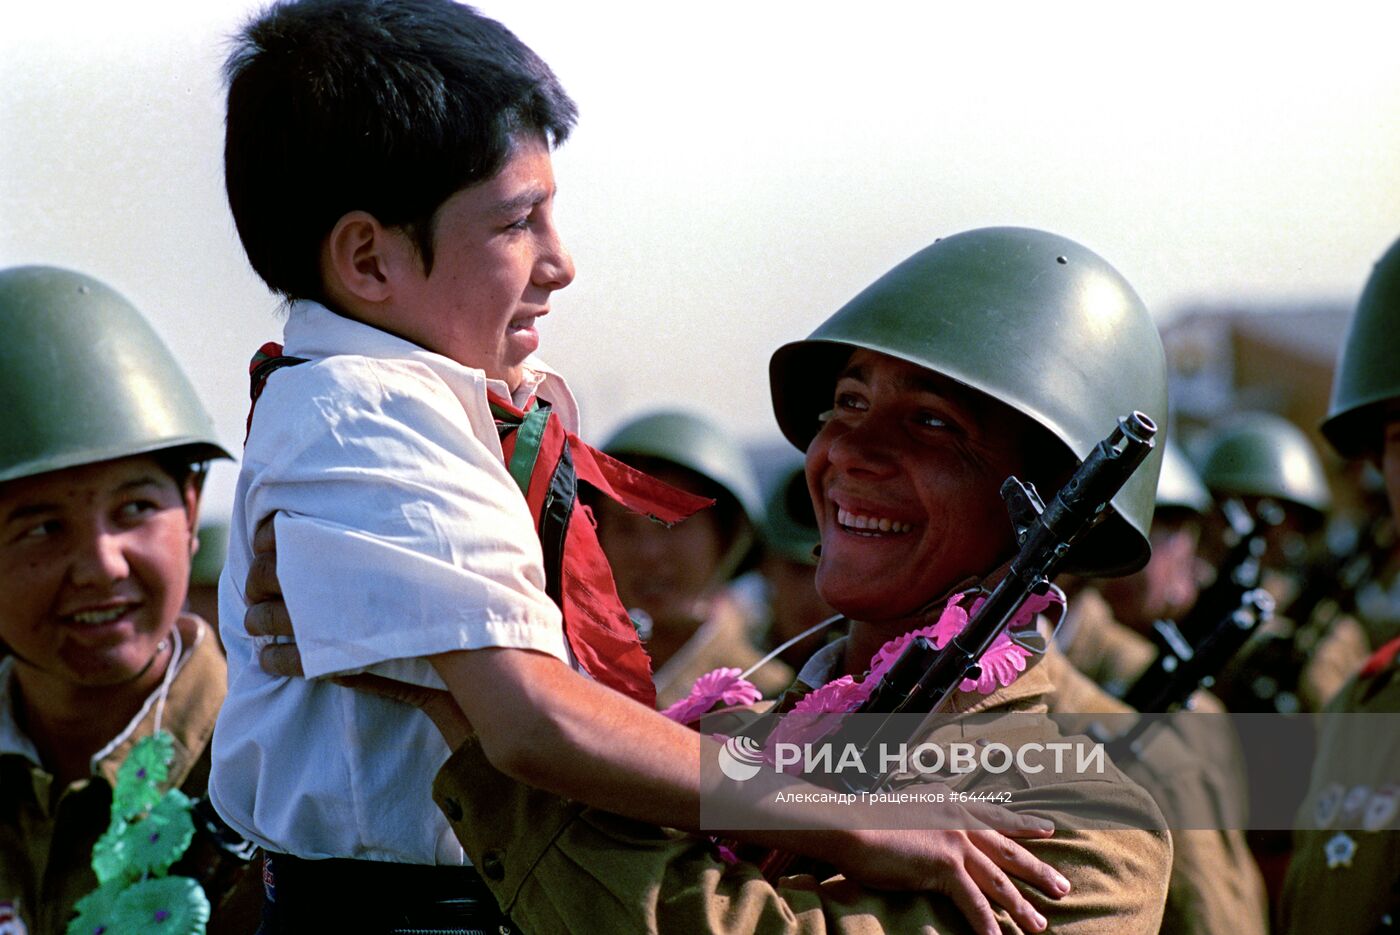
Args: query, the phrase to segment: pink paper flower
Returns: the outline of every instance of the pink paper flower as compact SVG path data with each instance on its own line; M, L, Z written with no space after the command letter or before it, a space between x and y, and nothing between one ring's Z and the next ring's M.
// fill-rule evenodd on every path
M964 594L957 594L949 600L935 624L905 633L887 642L872 658L869 678L878 681L902 654L915 637L922 636L931 640L936 648L940 649L965 628L969 618L968 612L958 605Z
M735 706L753 704L761 698L761 692L751 683L741 677L741 670L737 668L719 668L703 675L696 680L689 694L660 713L680 724L692 724L711 711L716 705Z

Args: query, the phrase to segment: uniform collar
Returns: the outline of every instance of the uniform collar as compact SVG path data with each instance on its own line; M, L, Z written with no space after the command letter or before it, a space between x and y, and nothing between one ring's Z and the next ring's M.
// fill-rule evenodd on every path
M227 668L209 627L201 618L186 614L179 618L186 640L163 710L161 726L175 738L175 757L170 770L171 786L178 786L207 745L226 690ZM137 741L153 732L158 689L149 696L136 716L92 760L92 772L115 786L117 769ZM15 714L13 658L0 661L0 755L20 755L36 768L43 768L33 742L19 727Z
M0 660L0 756L9 755L18 755L37 765L39 761L38 752L31 740L21 729L16 718L17 690L13 673L15 661L11 655Z

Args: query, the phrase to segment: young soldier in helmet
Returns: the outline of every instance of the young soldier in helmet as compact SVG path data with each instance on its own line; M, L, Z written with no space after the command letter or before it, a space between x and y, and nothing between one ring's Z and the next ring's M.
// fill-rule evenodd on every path
M1400 732L1393 723L1400 710L1400 642L1399 638L1379 647L1324 711L1309 791L1300 809L1281 907L1281 930L1289 935L1324 931L1336 935L1367 935L1394 930L1400 923ZM1321 426L1324 435L1342 457L1371 459L1382 469L1392 516L1400 521L1400 353L1400 244L1397 240L1378 261L1366 285L1339 358L1328 416ZM1356 717L1363 714L1391 717Z
M451 752L420 712L319 679L277 680L258 670L257 645L243 631L244 583L259 530L277 527L284 581L308 675L331 676L368 670L406 685L446 686L476 729L493 766L564 795L645 819L694 827L698 823L701 738L656 713L648 663L575 495L583 482L639 511L675 522L705 503L609 460L576 439L577 410L565 381L535 358L538 320L575 273L553 218L555 186L550 152L572 129L576 109L546 64L503 26L452 0L301 0L275 4L246 26L230 58L225 164L230 207L251 264L270 287L291 301L282 347L254 367L257 401L241 467L221 596L231 686L215 737L211 797L226 821L269 853L270 932L503 924L430 794L431 777ZM926 886L951 847L969 860L975 848L925 833L832 831L793 842L800 848L831 847L851 869L890 885ZM377 895L363 903L344 898L360 889Z
M1169 439L1165 443L1151 530L1152 554L1147 566L1129 576L1084 583L1055 637L1069 662L1112 695L1121 696L1153 662L1157 650L1147 637L1156 619L1176 620L1196 602L1199 559L1197 550L1202 520L1213 508L1209 493L1176 444Z
M716 501L714 506L669 529L604 499L595 504L599 541L611 566L621 599L631 612L644 614L648 633L644 639L653 664L658 706L664 708L684 697L698 677L720 667L748 668L761 657L753 642L755 624L751 610L727 586L755 548L759 506L756 479L742 447L715 424L688 412L666 411L647 414L625 423L601 448L611 456L679 488ZM751 679L765 696L773 696L787 685L794 673L781 663L769 663L755 672Z
M1165 418L1165 360L1152 320L1126 282L1101 258L1069 240L1036 231L1000 227L945 238L885 275L804 340L778 349L770 368L775 410L786 437L807 452L806 475L823 541L817 583L824 598L852 619L850 636L812 658L782 704L789 705L843 674L859 676L884 643L926 623L961 590L992 579L1012 553L1014 538L998 489L1012 473L1054 490L1123 413L1139 410ZM1112 779L1087 785L1017 773L1018 801L1053 819L1065 815L1067 802L1086 793L1122 819L1117 831L1064 831L1027 845L1063 872L1058 901L1030 892L1039 920L929 894L901 894L868 888L840 875L796 873L770 885L751 863L729 864L707 843L567 803L488 769L476 740L466 739L437 777L437 799L509 915L527 931L794 932L965 931L969 917L979 931L1038 931L1049 922L1057 933L1157 933L1160 924L1171 850L1160 814L1146 793L1110 768ZM1156 457L1114 498L1115 509L1068 558L1077 570L1111 573L1133 570L1145 561ZM1043 712L1052 686L1032 656L1021 675L955 694L958 713ZM1038 367L1006 366L1006 361L1036 360Z
M67 931L76 901L98 886L91 864L93 845L108 826L116 770L136 743L159 729L175 736L175 754L166 785L200 798L209 769L209 739L225 689L226 667L211 628L183 609L194 551L201 483L209 460L226 456L193 389L164 345L134 307L107 286L79 273L47 267L21 267L0 271L0 395L6 403L0 446L0 900L11 916L7 931L51 935ZM244 863L215 847L199 821L192 857L213 856L213 863L199 870L178 864L175 872L202 876L215 914L211 932L249 931L261 889L251 872L240 895L227 902Z
M1202 461L1201 477L1216 498L1237 497L1268 526L1262 585L1274 595L1278 611L1220 677L1218 692L1232 711L1318 711L1362 664L1369 649L1364 629L1355 618L1343 615L1312 621L1314 606L1299 607L1307 565L1313 558L1332 503L1331 491L1316 447L1299 427L1277 415L1256 412L1239 414L1214 430ZM1296 653L1259 652L1268 646L1298 644ZM1292 669L1273 669L1281 659Z

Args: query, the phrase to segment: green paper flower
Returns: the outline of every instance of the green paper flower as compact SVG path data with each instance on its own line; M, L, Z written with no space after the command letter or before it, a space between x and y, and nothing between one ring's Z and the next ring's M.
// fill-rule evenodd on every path
M113 817L129 820L153 807L161 795L161 789L168 779L170 765L174 756L174 739L168 732L160 731L137 742L119 768L113 795Z
M114 819L112 825L105 831L94 845L91 863L99 883L104 887L111 882L120 882L123 886L135 881L140 876L132 871L127 853L127 840L125 834L130 824L120 819Z
M190 878L177 876L145 880L127 889L117 900L114 916L114 933L140 933L144 935L204 935L210 915L210 907L207 898L197 882Z
M128 884L126 880L118 880L102 885L79 900L75 905L78 914L67 926L66 935L117 935L121 930L116 927L116 903L121 894L125 892Z
M181 791L172 789L167 792L145 817L129 823L121 833L122 843L120 850L127 862L134 878L152 875L163 875L184 852L191 842L194 832L190 800Z

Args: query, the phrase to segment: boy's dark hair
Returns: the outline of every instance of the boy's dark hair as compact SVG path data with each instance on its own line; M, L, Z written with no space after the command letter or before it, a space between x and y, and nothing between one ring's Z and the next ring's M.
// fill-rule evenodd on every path
M509 158L516 134L539 134L552 146L564 141L576 121L576 108L546 64L501 24L451 0L292 0L275 4L251 20L238 35L224 68L228 89L225 152L226 187L232 213L251 265L271 288L289 298L323 298L319 264L320 245L342 215L352 210L365 210L386 226L404 228L415 241L427 272L433 267L433 220L438 207L455 192L493 177Z

